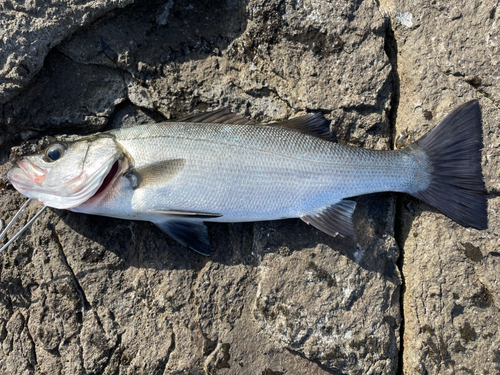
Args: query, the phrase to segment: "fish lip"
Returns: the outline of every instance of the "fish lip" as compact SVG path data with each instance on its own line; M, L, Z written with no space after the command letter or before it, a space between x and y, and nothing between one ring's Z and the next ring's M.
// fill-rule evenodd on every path
M28 159L24 158L17 161L17 165L32 182L38 184L44 181L46 177L47 172L42 169Z
M34 171L38 171L38 174L42 170L27 159L19 160L16 166L7 173L7 177L17 191L30 198L38 201L47 206L60 209L71 209L85 203L90 199L94 197L114 165L121 157L116 155L109 160L103 168L88 178L88 183L82 185L79 189L72 192L71 196L67 196L56 194L41 187L43 180L45 180L46 175L37 178ZM74 203L71 203L71 199L66 200L66 198L75 198L75 196L81 196L76 198ZM81 177L81 174L78 178L74 178L70 182L74 181ZM90 195L90 198L83 197ZM120 173L116 173L115 178Z

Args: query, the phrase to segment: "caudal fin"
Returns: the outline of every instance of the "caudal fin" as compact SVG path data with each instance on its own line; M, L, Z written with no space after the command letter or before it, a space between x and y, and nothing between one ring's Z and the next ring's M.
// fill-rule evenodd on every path
M481 169L482 129L481 113L478 101L474 100L466 103L457 108L446 117L434 128L415 143L428 155L431 166L431 182L427 189L411 194L435 207L447 216L464 226L479 229L487 229L487 203L485 195L486 191Z

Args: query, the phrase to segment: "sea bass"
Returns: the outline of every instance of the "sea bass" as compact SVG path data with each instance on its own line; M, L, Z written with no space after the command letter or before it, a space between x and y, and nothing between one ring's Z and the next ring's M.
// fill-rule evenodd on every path
M377 151L333 143L328 122L319 114L312 114L278 123L262 125L233 114L226 109L187 117L179 121L143 125L100 133L72 142L57 142L50 145L42 152L22 158L8 174L8 179L19 192L48 206L78 212L124 219L150 221L180 243L204 255L210 255L211 249L205 222L241 222L298 218L331 235L355 236L352 216L356 203L345 198L371 193L388 191L408 193L430 204L463 226L485 230L487 223L485 188L481 170L482 124L478 101L471 101L457 108L421 139L405 148L393 151Z

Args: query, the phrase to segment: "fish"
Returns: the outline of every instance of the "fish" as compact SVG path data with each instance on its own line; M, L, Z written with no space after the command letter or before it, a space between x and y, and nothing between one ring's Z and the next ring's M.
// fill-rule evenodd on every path
M206 222L246 222L298 218L332 236L338 235L357 238L352 218L356 203L349 198L376 192L399 192L409 194L431 205L462 226L481 230L487 228L487 203L481 165L482 133L481 109L476 99L456 108L418 141L404 148L388 151L372 150L336 143L328 122L321 113L313 113L277 123L260 124L224 109L189 116L172 122L152 123L102 132L71 142L56 141L40 152L21 158L8 173L8 179L20 193L49 207L80 213L151 222L181 244L208 257L212 252Z

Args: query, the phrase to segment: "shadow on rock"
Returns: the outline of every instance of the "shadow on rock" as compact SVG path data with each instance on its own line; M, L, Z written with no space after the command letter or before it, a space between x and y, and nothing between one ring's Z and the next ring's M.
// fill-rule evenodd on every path
M112 119L116 106L131 99L134 104L145 109L156 110L154 100L142 98L148 90L143 90L147 82L167 76L175 76L175 65L204 59L210 56L220 56L230 43L245 31L247 22L246 8L248 0L236 1L194 1L146 1L110 12L87 27L81 29L51 50L45 59L44 66L31 83L21 94L5 104L0 122L6 124L5 140L15 143L25 138L28 130L30 136L67 133L88 133L103 130ZM167 93L168 86L157 89L180 100L186 99L186 92ZM186 109L179 106L178 112Z
M398 250L393 237L386 234L387 226L382 217L391 217L388 213L394 206L392 197L388 193L357 198L357 207L354 220L358 233L357 242L350 238L332 237L317 230L298 219L249 223L207 223L213 250L212 256L205 257L181 245L164 233L151 222L131 221L75 213L59 210L53 210L74 233L65 233L65 248L69 246L76 251L82 251L80 256L83 262L98 263L108 250L122 260L117 267L121 269L132 267L159 269L189 269L200 270L208 261L229 265L242 265L257 267L264 256L270 253L286 255L324 245L367 271L376 272L398 284L395 268Z

